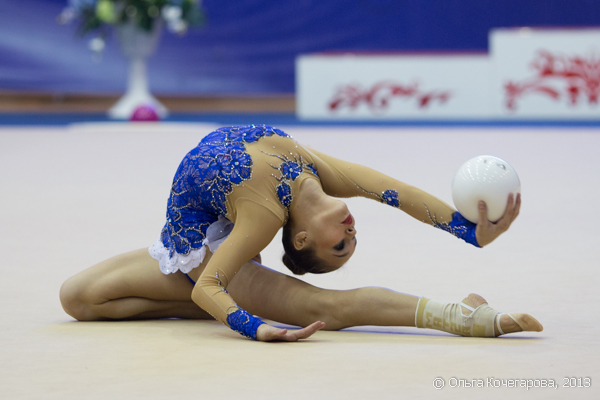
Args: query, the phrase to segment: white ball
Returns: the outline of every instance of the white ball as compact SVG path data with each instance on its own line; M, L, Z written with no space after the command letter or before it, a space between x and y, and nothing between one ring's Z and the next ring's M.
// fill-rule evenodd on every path
M455 174L452 184L452 194L454 203L458 211L467 219L472 222L477 223L479 219L478 208L478 203L481 199L486 203L488 211L488 219L492 222L498 221L503 215L506 208L508 196L511 192L515 195L521 191L520 180L515 170L506 162L495 156L483 155L471 159L464 163Z

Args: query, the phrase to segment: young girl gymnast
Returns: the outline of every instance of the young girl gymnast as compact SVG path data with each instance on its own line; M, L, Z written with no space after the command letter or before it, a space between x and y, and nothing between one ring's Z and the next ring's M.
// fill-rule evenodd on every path
M520 211L520 196L509 195L504 216L495 224L488 221L485 204L481 201L479 224L473 224L444 202L422 191L369 168L337 159L302 145L281 130L262 125L220 128L207 136L185 156L175 175L167 205L166 222L158 240L149 248L122 254L94 266L68 279L61 287L60 300L66 312L79 321L166 318L216 319L243 335L259 341L294 341L307 338L320 329L336 330L359 325L410 326L435 329L463 336L496 337L507 333L542 330L541 324L528 314L501 314L490 308L482 297L471 294L460 303L441 303L425 298L373 287L342 291L321 289L261 265L260 253L283 226L284 264L295 274L330 272L340 268L353 254L357 245L355 222L345 203L335 198L362 196L399 209L420 221L441 229L477 247L488 245L508 228ZM255 316L305 328L295 330L281 329L267 324Z

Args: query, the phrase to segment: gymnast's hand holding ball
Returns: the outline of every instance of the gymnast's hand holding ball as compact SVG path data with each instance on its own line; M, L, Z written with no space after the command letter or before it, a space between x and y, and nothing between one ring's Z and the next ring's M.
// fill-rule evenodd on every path
M452 184L452 190L453 200L458 211L468 220L477 224L476 237L478 244L482 247L490 243L508 229L519 213L521 203L520 188L520 181L514 169L506 162L496 157L484 155L470 159L460 167L454 177Z

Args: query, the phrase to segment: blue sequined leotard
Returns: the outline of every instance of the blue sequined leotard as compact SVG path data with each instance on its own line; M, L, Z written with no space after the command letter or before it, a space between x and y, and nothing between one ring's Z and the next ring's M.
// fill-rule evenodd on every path
M181 270L186 273L201 263L203 256L203 246L206 242L208 226L218 221L219 216L235 221L235 202L242 197L261 205L271 211L284 223L293 197L293 188L308 175L318 180L317 170L310 159L311 155L287 134L279 129L262 125L220 128L203 138L197 147L188 153L179 165L173 181L167 207L166 222L152 254L161 262L161 270L165 273L172 273Z
M200 248L206 236L206 230L210 224L216 221L219 215L225 216L228 214L226 202L227 196L232 192L234 187L252 178L253 161L246 148L248 144L273 135L289 138L289 136L280 130L263 126L221 128L205 137L198 146L188 153L179 166L174 179L167 207L167 221L161 233L161 239L164 246L169 249L170 255L174 252L187 255L191 250Z
M167 205L167 219L158 241L150 249L151 255L158 260L162 273L189 272L201 263L208 244L213 254L196 284L192 297L196 303L220 321L246 336L256 338L256 331L261 322L238 307L227 291L228 284L245 262L263 250L281 226L286 223L290 209L303 181L308 178L318 181L326 194L337 197L366 197L402 210L415 218L460 237L474 244L474 225L462 219L458 213L444 202L418 189L366 167L338 159L301 145L281 130L262 125L221 128L209 134L182 161L175 175ZM215 251L218 244L227 249Z

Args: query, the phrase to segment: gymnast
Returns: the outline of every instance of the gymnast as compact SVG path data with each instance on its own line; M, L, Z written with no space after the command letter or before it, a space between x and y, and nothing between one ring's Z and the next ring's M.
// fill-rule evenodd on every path
M324 290L261 265L260 253L283 227L284 264L295 274L324 273L339 269L353 254L357 245L355 222L345 203L335 198L362 196L402 210L417 220L443 230L477 247L486 246L507 230L519 213L521 197L509 195L504 216L496 224L488 221L485 203L479 203L479 224L473 224L444 202L420 190L366 167L337 159L300 144L283 131L264 125L219 128L207 136L185 156L174 177L167 205L166 222L158 240L151 247L116 256L89 268L68 279L61 287L60 298L64 311L79 321L170 318L216 319L242 335L260 341L294 341L307 338L320 329L335 330L361 325L404 326L435 329L462 336L494 337L519 331L542 331L542 325L529 314L499 314L479 295L471 294L459 303L445 303L379 288L369 287L351 290ZM298 329L281 329L265 323L256 316L304 328Z

